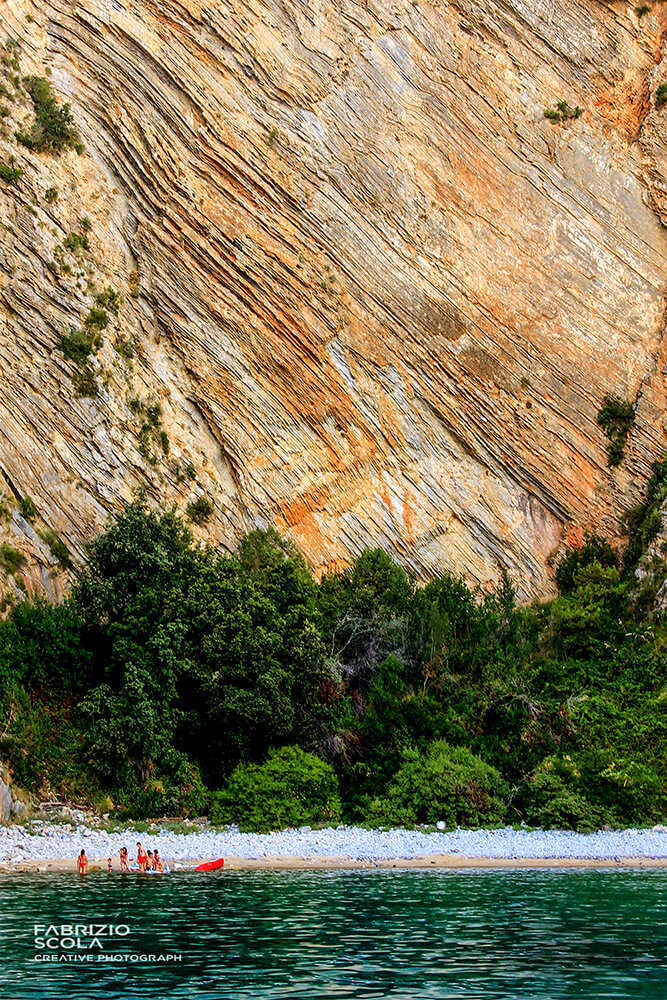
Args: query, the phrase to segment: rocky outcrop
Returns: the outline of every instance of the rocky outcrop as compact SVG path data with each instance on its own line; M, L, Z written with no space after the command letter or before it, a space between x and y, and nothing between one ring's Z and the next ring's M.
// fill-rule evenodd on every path
M639 497L648 467L665 447L664 297L667 254L664 208L667 113L655 109L667 15L661 3L639 19L632 3L566 0L558 4L515 0L300 0L196 3L189 0L4 1L0 9L5 36L21 40L21 73L49 74L55 90L71 103L86 151L53 157L18 147L12 133L31 116L26 95L12 103L0 159L13 155L25 173L15 185L0 184L3 274L0 280L0 460L9 508L29 496L37 507L36 533L49 526L77 559L108 513L142 486L180 509L202 492L214 502L214 515L202 533L226 547L253 524L273 524L293 537L317 569L344 562L365 546L380 544L423 577L446 567L488 585L505 565L525 596L550 591L549 554L589 526L613 534L619 514ZM100 289L110 286L124 295L92 363L99 391L93 398L77 396L75 370L57 347L60 334L83 323ZM596 414L607 392L636 402L636 419L623 465L610 472ZM90 220L89 252L64 247L83 217ZM551 124L543 111L564 99L581 116ZM145 412L157 402L161 409L151 425Z
M4 824L8 822L13 818L19 816L24 810L24 804L16 795L8 774L0 763L0 824Z

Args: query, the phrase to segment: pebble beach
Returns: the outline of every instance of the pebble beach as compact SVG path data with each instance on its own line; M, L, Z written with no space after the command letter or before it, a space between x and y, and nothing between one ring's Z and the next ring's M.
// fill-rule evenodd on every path
M116 833L83 824L34 822L30 824L0 826L0 870L9 871L19 868L69 870L83 846L91 864L105 864L110 855L117 870L119 849L125 844L133 858L137 840L149 848L157 846L163 858L176 868L219 857L228 858L230 867L331 867L397 864L459 866L489 862L492 866L524 864L531 865L625 863L667 865L667 827L661 825L648 829L608 830L585 834L568 831L500 829L410 830L402 829L372 830L351 826L321 829L301 828L266 834L241 833L236 827L220 829L203 826L183 834L160 826L149 832L126 829Z

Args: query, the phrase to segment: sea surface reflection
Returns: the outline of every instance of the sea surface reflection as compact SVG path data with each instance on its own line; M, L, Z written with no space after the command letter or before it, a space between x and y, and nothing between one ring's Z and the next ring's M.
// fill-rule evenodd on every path
M409 998L413 1000L494 1000L580 998L667 998L667 873L659 870L492 870L427 871L398 869L371 871L224 871L205 875L183 872L160 878L93 873L84 879L70 875L0 875L0 997L72 1000L117 997L261 1000L279 998ZM93 946L90 928L107 927Z

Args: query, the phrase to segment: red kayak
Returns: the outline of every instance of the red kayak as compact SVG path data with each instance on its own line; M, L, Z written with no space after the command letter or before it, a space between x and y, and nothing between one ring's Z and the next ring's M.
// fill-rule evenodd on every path
M210 871L218 869L224 867L224 858L219 858L219 859L204 863L196 866L195 871Z

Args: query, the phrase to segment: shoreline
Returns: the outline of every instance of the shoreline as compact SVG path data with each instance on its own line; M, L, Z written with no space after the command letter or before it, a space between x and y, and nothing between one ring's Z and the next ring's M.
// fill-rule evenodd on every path
M142 841L147 849L159 848L161 856L173 871L192 869L199 863L223 857L228 869L329 869L418 868L422 869L596 867L667 867L667 827L660 824L650 829L609 830L586 834L560 830L484 829L456 829L445 831L426 829L402 829L376 830L350 826L289 829L267 834L243 833L237 828L200 826L188 832L170 830L167 825L140 832L132 827L113 831L80 823L62 824L34 821L18 826L0 826L0 872L73 871L80 849L85 848L90 867L99 867L107 874L107 859L111 856L114 873L119 871L119 849L126 845L132 860L136 842Z
M507 869L609 869L638 868L667 869L667 858L628 856L611 859L599 859L568 857L548 858L515 857L511 858L487 857L468 857L457 854L430 854L411 858L385 858L374 860L336 856L324 857L277 856L260 858L234 857L225 858L225 865L218 871L341 870L418 869L424 870ZM46 859L29 859L19 862L0 862L0 875L20 873L77 873L76 859L61 857ZM106 869L106 858L89 858L89 875L121 875L116 858L111 874ZM213 859L209 857L191 859L187 864L175 863L171 872L193 871L196 865ZM143 873L132 871L122 875L137 876Z

